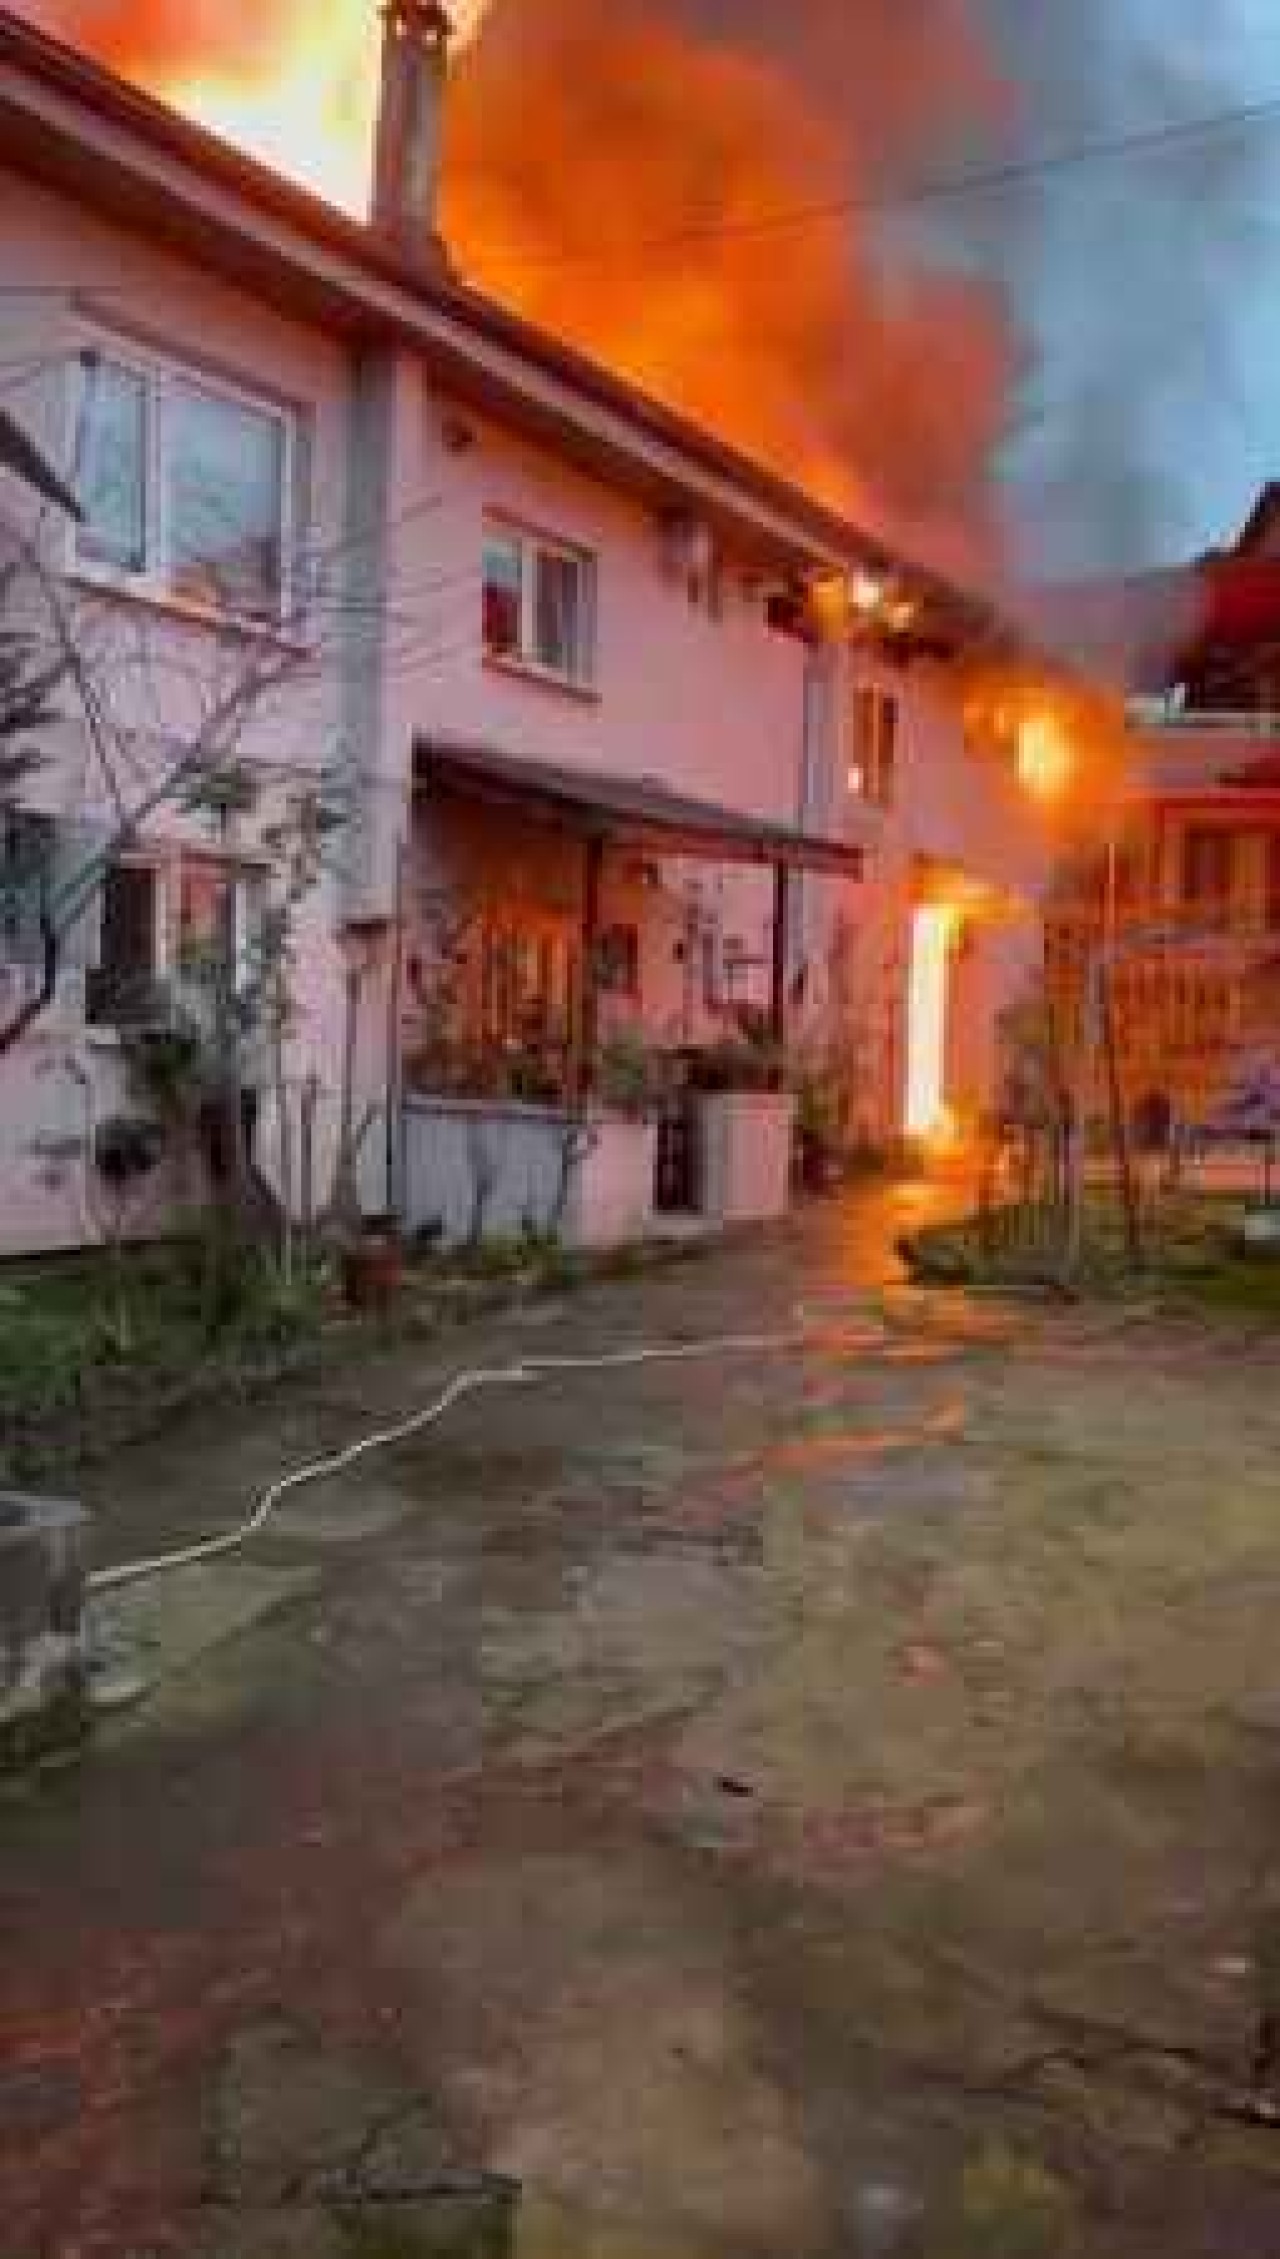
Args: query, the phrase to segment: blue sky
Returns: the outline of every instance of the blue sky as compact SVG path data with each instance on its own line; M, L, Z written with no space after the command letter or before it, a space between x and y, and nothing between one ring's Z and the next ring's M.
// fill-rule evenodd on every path
M1188 552L1229 536L1265 480L1280 476L1280 0L984 0L1023 92L1022 144L1030 151L1063 147L1276 98L1277 118L1261 130L1203 140L1172 155L1093 167L1040 181L1023 196L967 210L963 230L980 253L1014 278L1020 314L1037 348L1022 404L1027 419L1006 465L1034 548L1050 524L1049 562L1063 569L1124 566Z

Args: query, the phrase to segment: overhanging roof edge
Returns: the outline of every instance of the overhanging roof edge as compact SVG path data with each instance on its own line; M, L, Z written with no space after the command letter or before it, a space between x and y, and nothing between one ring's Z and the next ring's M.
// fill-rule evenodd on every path
M427 790L433 781L443 788L555 820L583 835L621 846L647 847L670 854L809 870L860 879L866 859L863 846L815 835L773 819L744 813L679 793L655 777L618 777L531 760L482 745L464 744L420 734L414 746L415 786Z

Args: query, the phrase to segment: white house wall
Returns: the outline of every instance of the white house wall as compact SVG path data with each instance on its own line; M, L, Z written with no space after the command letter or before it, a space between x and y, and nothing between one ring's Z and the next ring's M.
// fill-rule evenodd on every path
M408 345L325 334L70 201L0 171L0 363L8 401L62 471L73 472L72 375L81 344L120 337L291 408L303 441L296 488L310 505L304 545L327 590L324 661L253 720L238 751L262 769L265 804L235 843L250 854L293 781L341 761L357 782L358 820L339 845L346 869L305 905L297 967L299 1009L287 1067L294 1089L314 1070L333 1099L342 1045L342 960L335 934L348 911L389 912L401 847L412 838L415 883L431 868L431 805L410 811L414 740L480 744L531 760L649 779L736 810L851 836L868 825L842 798L850 689L835 653L814 654L766 624L767 583L722 556L716 606L691 600L654 513L636 499L450 398ZM956 721L921 673L894 681L905 702L900 808L879 827L864 886L806 880L789 938L792 974L820 959L838 917L853 931L882 1083L877 1126L901 1119L894 1054L915 856L932 853L1006 882L1026 845L999 792L965 755ZM591 553L596 562L596 668L591 690L570 690L494 665L482 648L481 569L487 512ZM767 996L772 874L705 867L664 872L668 890L655 895L633 870L609 875L606 914L640 913L650 1024L683 1034L688 1015L688 969L680 963L685 883L695 879L707 921L756 967L746 993ZM151 734L190 727L215 668L235 670L235 647L203 623L125 592L88 598L96 628L119 653L110 675L118 720ZM116 1103L119 1062L107 1041L85 1039L70 1016L32 1042L20 1080L10 1061L0 1217L0 1246L65 1239L72 1229L13 1196L23 1116L39 1117L33 1078L42 1050L80 1041L102 1106ZM85 744L72 738L31 788L33 804L84 813ZM146 824L146 842L163 855L206 830L166 808ZM1010 983L1001 945L972 991L974 1030L991 1022L990 997ZM367 1094L382 1086L380 1008L361 1070ZM484 848L491 864L518 849L492 824ZM22 491L6 480L0 507L22 516ZM155 668L164 678L164 711L154 710ZM125 663L144 644L149 667Z
M226 285L192 274L183 264L77 206L0 172L0 231L6 292L0 299L0 354L9 405L65 474L73 473L77 355L88 344L162 357L292 409L301 441L296 483L309 497L308 549L336 566L343 554L346 351ZM86 1031L80 1006L84 977L73 948L56 1006L0 1069L5 1086L0 1154L0 1252L73 1244L85 1236L82 1193L69 1149L85 1119L86 1089L65 1064L72 1057L89 1077L88 1101L97 1120L133 1103L110 1031ZM72 577L64 594L93 660L93 680L109 699L113 738L134 737L137 768L121 778L130 807L260 655L258 638L216 635L199 620L121 587L117 594ZM325 623L326 656L315 668L284 658L285 689L250 703L237 755L261 775L260 807L234 827L234 851L252 860L295 784L344 765L343 659L328 647L345 627L337 606ZM303 907L298 923L297 1014L286 1067L295 1098L307 1076L319 1074L330 1114L335 1106L341 971L333 938L340 910L337 885L327 878ZM68 724L44 741L49 757L23 795L33 809L82 822L102 839L116 818L108 786L69 689L60 698ZM209 822L167 804L143 823L137 845L147 858L166 865L183 845L208 852L218 845ZM0 506L53 567L74 564L69 530L51 510L37 511L21 487L5 481ZM161 1221L156 1202L141 1201L134 1222L143 1231Z

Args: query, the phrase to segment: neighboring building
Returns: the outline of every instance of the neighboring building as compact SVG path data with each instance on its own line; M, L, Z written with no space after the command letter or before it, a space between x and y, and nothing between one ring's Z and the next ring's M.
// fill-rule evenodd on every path
M1125 806L1109 845L1065 875L1047 925L1053 992L1068 1007L1079 997L1085 963L1105 942L1112 945L1121 1076L1130 1113L1138 1124L1209 1123L1235 1078L1253 1064L1280 1051L1280 487L1267 488L1233 548L1123 586L1110 609L1123 634L1127 622L1132 758Z
M581 1091L609 1034L632 1026L675 1050L716 1041L751 1006L790 1038L844 1047L853 1124L879 1139L932 1128L990 1101L996 1015L1039 947L1033 896L1045 849L1010 767L965 746L952 679L973 648L1000 648L990 611L459 282L433 232L446 18L425 0L389 8L373 220L352 223L0 10L0 339L27 429L78 492L83 522L49 527L49 557L110 655L114 720L131 734L139 797L203 699L245 667L279 679L253 706L236 748L262 775L262 806L221 829L165 803L130 836L70 939L55 1008L1 1069L9 1085L0 1126L0 1250L79 1237L74 1151L88 1083L98 1112L123 1103L120 1000L179 970L185 945L226 927L250 934L272 884L267 837L291 791L340 756L355 780L344 875L320 886L303 909L288 1090L318 1076L332 1105L352 952L367 959L359 1079L371 1105L392 1085L454 1081L461 1049L518 1095ZM113 837L114 811L83 734L69 724L21 819L72 865ZM0 933L15 994L29 975L21 917ZM449 996L448 1075L441 1063L443 992Z

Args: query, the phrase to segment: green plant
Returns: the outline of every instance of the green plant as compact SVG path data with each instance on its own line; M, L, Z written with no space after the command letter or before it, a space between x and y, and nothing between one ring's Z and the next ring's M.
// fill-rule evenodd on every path
M99 1174L114 1193L124 1195L133 1185L149 1178L159 1165L164 1149L164 1130L156 1120L145 1116L120 1115L110 1117L97 1126L93 1141L93 1162Z
M554 1105L559 1103L563 1095L562 1077L553 1059L535 1044L515 1046L504 1058L504 1078L508 1094L517 1102L528 1105Z
M1019 2156L1001 2144L991 2144L964 2168L961 2187L961 2252L983 2259L1055 2259L1068 2248L1075 2213L1069 2192L1060 2180L1036 2160Z
M840 1091L830 1070L818 1068L802 1072L796 1079L795 1086L797 1106L796 1123L800 1136L828 1153L837 1151L842 1142Z
M615 1035L602 1047L597 1064L595 1087L599 1102L609 1111L632 1120L646 1119L654 1112L662 1096L667 1072L665 1057L636 1030Z
M737 1093L772 1093L784 1090L789 1082L785 1053L776 1043L729 1037L699 1054L690 1071L690 1088L705 1095Z

